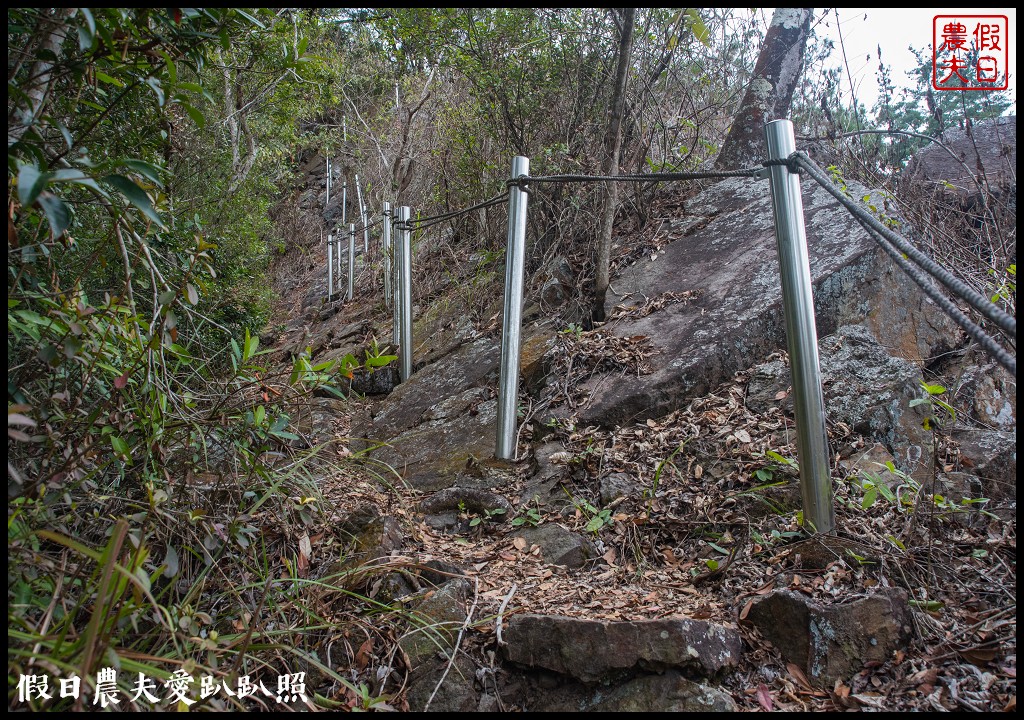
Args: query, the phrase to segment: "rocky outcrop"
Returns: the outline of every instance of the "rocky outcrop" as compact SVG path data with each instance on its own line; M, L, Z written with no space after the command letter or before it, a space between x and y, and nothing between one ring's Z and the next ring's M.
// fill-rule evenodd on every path
M944 146L930 145L917 152L908 164L903 176L914 182L973 195L979 191L975 177L983 171L985 183L994 187L1011 181L1015 183L1016 163L1016 116L1010 116L993 119L973 124L969 132L965 129L948 130L941 138Z
M983 497L998 501L1015 502L1016 482L1016 438L1014 433L975 428L958 427L952 430L951 437L958 444L961 465L972 474L981 480Z
M497 388L500 345L495 338L484 337L465 344L452 351L449 356L412 375L405 383L401 383L377 409L364 436L383 445L373 456L396 469L410 485L423 490L435 490L453 486L492 487L486 466L493 458L496 440ZM525 330L520 354L521 380L526 386L541 373L549 336L542 327L532 327Z
M668 670L662 674L642 675L609 687L599 686L595 688L580 684L568 684L535 695L525 710L547 712L735 712L737 707L731 696L722 691L687 678L677 671Z
M1006 370L994 362L989 361L978 364L969 364L963 370L958 385L953 392L959 406L965 408L974 422L991 429L1007 431L1015 430L1016 424L1016 379Z
M737 179L714 184L687 204L697 212L672 222L672 232L678 237L653 259L645 258L622 270L612 284L619 294L609 299L609 306L626 301L632 293L651 298L665 292L698 291L696 301L670 305L645 317L612 320L604 328L620 336L648 335L657 352L648 359L652 372L641 376L599 375L584 386L591 397L579 416L584 423L610 425L661 416L765 358L771 352L785 346L779 274L772 213L766 183ZM803 196L819 338L846 324L861 324L894 356L917 363L954 346L958 335L952 323L927 300L824 189L805 181ZM869 190L851 183L848 190L856 197L870 194Z
M897 467L922 482L931 477L933 440L931 431L924 428L927 407L921 404L911 407L912 401L923 396L921 369L913 363L890 355L864 326L844 326L818 343L826 412L829 422L843 422L854 431L883 443L894 459ZM790 384L789 369L780 359L755 367L748 385L746 404L754 412L764 412L780 402L787 413L792 414L792 396L786 392ZM783 400L775 400L779 394L786 394Z
M451 653L456 652L460 631L468 619L467 598L471 588L467 580L457 579L447 583L436 591L429 592L411 602L410 615L414 619L409 630L398 642L406 656L411 669L406 697L412 711L456 712L477 710L479 696L471 680L475 673L474 663L461 654L451 661Z

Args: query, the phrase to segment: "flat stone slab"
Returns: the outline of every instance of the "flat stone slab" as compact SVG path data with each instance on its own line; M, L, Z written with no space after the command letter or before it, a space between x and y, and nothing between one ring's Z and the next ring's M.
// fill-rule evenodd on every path
M634 304L667 292L697 291L695 301L669 305L643 318L622 318L607 322L603 329L624 337L648 335L657 352L647 360L653 371L640 377L602 374L583 385L591 396L579 413L582 422L610 426L660 416L684 405L690 398L705 394L737 372L761 362L769 353L786 348L780 278L768 182L731 179L715 184L687 203L694 213L672 222L672 232L680 236L652 261L647 257L620 271L612 283L618 295L609 295L607 312L617 303ZM899 270L844 208L819 185L803 180L803 202L819 337L824 337L843 324L865 324L875 338L893 354L916 363L952 347L957 335L951 322ZM857 199L872 193L851 181L848 191ZM881 209L886 203L875 192L872 202Z
M418 489L430 491L443 489L457 484L466 485L465 478L481 460L493 457L496 439L496 422L497 400L489 400L480 404L475 414L429 421L390 438L385 445L373 453L373 458L387 464L402 476L406 483Z
M703 621L684 618L669 618L631 622L581 619L548 615L519 615L511 617L505 636L507 643L502 649L507 660L525 666L550 670L586 682L594 682L610 679L629 671L675 668L706 676L712 675L725 668L737 665L742 651L742 640L735 630Z
M405 382L398 385L373 416L373 430L382 439L392 438L427 421L460 415L481 398L480 393L467 393L468 390L479 389L497 383L497 367L501 347L494 339L482 338L459 348L443 362L435 363L415 373Z

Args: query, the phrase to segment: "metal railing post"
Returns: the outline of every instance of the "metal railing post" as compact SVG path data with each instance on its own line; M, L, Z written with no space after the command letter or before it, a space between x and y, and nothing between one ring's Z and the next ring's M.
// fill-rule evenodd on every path
M347 301L352 301L354 294L354 257L355 235L355 225L349 222L348 229L349 242L348 245L348 272L347 295L346 297Z
M525 251L525 239L528 197L525 190L518 185L510 185L509 192L505 286L497 417L497 434L495 456L500 459L515 459L516 449L519 369ZM529 158L517 155L512 162L511 176L513 180L529 174Z
M801 486L805 526L819 533L832 533L835 528L835 516L820 371L811 277L799 177L784 166L771 166L769 175L781 276L783 306L792 378ZM765 124L769 159L785 159L796 150L792 121L777 120Z
M400 248L400 239L395 232L397 217L397 207L386 222L393 228L392 243L392 253L393 257L392 270L392 282L394 293L392 310L393 320L393 343L397 348L400 344L400 316L402 303L401 294L400 265L401 267Z
M355 175L355 180L357 197L360 213L360 219L363 224L364 246L364 256L367 254L368 250L368 233L366 207L364 203L359 181L358 175ZM364 257L364 267L366 261Z
M382 243L384 259L384 283L385 307L392 306L392 295L391 272L392 261L391 258L391 250L390 203L383 201L382 206L383 225L382 232Z
M334 293L334 285L333 240L333 236L328 233L327 244L327 251L328 301Z
M331 181L331 164L330 159L328 156L326 159L326 199L325 206L329 205L330 201Z
M403 206L398 209L397 239L398 293L399 319L399 341L400 377L402 382L407 381L412 372L412 314L411 291L411 233L409 223L411 212L409 206Z
M346 224L346 216L347 194L347 179L343 178L342 193L342 211L341 224L344 225Z
M343 182L342 187L342 199L341 203L342 211L341 221L339 227L344 228L346 224L347 183L347 179L342 178ZM338 276L340 281L342 270L342 260L340 250L340 241L339 243L339 251L337 260L338 268Z

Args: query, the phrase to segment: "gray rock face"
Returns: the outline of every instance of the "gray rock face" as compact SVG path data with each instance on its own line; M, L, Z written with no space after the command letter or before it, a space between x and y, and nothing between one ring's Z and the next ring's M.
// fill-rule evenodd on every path
M495 436L496 401L490 398L488 387L496 382L497 362L500 348L492 339L481 339L462 347L445 363L435 363L399 385L380 406L367 433L368 437L389 443L374 454L375 458L387 463L402 475L408 483L420 489L434 490L455 485L455 478L477 459L491 457L494 451Z
M856 452L840 464L848 477L855 476L860 478L880 481L892 490L903 484L904 479L896 473L891 472L888 468L887 463L892 463L895 467L895 461L892 454L880 443Z
M497 510L498 519L504 519L512 509L511 505L504 496L476 488L452 487L440 491L420 503L420 510L425 513L436 514L451 512L458 512L464 509L470 513L481 515Z
M983 495L993 500L1015 502L1016 492L1016 438L1014 433L972 428L955 428L950 435L959 444L961 455L961 462L967 470L981 479Z
M387 445L374 452L373 457L389 465L402 475L406 483L420 490L437 490L457 484L466 484L467 471L477 460L494 456L497 402L492 399L480 404L475 414L424 423L390 438ZM370 434L374 439L381 438L372 428Z
M585 385L591 396L580 417L582 422L603 425L620 424L662 415L684 404L687 399L706 392L739 370L749 368L777 349L785 347L780 284L772 215L767 184L732 178L712 186L688 203L700 213L673 222L673 232L680 236L654 261L645 259L622 271L612 284L621 295L610 297L609 307L634 292L649 296L692 289L701 293L694 302L671 305L644 318L610 321L604 328L621 336L648 335L659 353L648 359L654 372L640 377L598 376ZM803 196L819 338L846 324L863 324L893 354L916 363L952 346L956 335L953 324L928 301L825 190L805 181ZM850 184L850 191L856 198L870 193L867 189Z
M536 615L519 615L510 619L505 635L504 654L509 661L530 667L547 669L586 682L608 679L629 671L673 668L682 669L707 676L737 664L742 650L742 642L737 632L711 623L683 618L671 618L632 622L619 622Z
M904 174L914 182L932 184L945 189L945 182L949 183L958 191L972 195L979 190L973 178L980 168L984 169L986 182L993 186L1014 178L1016 173L1016 116L998 118L974 124L970 136L962 129L950 130L943 134L943 142L963 164L953 161L946 149L937 145L931 145L917 152L908 165Z
M565 490L563 483L569 481L569 470L566 465L552 461L552 457L564 452L563 444L556 442L549 442L534 448L535 470L527 480L518 501L520 507L535 504L540 508L562 512L566 512L573 508L571 499Z
M441 651L450 650L454 645L459 629L467 617L467 597L470 590L469 582L464 579L456 579L447 583L435 592L429 593L413 602L411 612L417 618L411 629L399 641L400 645L409 658L411 667L416 667L426 659Z
M956 503L962 500L980 498L984 496L982 481L976 476L962 472L950 472L946 473L938 473L933 484L933 494L939 494Z
M539 273L544 280L540 293L540 299L543 306L553 308L562 305L568 298L574 285L574 274L567 260L561 256L556 256Z
M484 338L462 346L446 362L433 364L428 372L416 372L404 383L398 386L376 413L373 419L374 429L383 437L394 437L417 426L431 415L437 418L459 415L467 408L450 406L454 398L459 397L468 405L471 401L470 395L463 395L468 390L496 383L497 365L501 347L493 340Z
M395 363L385 367L377 369L373 372L361 371L354 373L350 385L350 389L363 395L387 395L399 384L399 371Z
M898 468L923 482L931 476L932 433L922 427L927 412L925 406L910 407L911 401L922 396L920 371L915 364L889 354L865 327L859 326L844 326L819 342L826 416L831 421L839 421L884 444L893 457ZM778 391L787 389L790 383L788 367L777 360L756 367L748 385L746 405L755 412L763 412L775 404ZM792 398L787 395L782 408L792 413Z
M989 362L981 365L972 365L964 369L960 384L955 393L956 397L966 405L974 420L982 425L998 430L1013 431L1016 426L1016 379L1006 370L994 362Z
M467 599L470 589L469 582L463 579L454 579L415 604L411 611L417 619L412 628L399 640L399 644L408 657L412 671L408 682L407 699L413 711L455 712L476 710L479 695L473 687L474 664L460 655L432 701L431 696L444 674L449 655L455 646L460 628L468 618Z
M786 590L776 591L755 602L746 618L779 650L785 659L804 669L809 679L823 687L831 688L837 680L846 681L869 661L884 662L910 641L912 630L911 614L905 590L889 588L863 599L841 605L824 606L810 600L801 594Z
M555 523L545 523L539 526L525 528L514 533L513 537L521 537L531 545L538 545L545 561L551 564L575 568L583 566L587 561L597 557L599 553L591 541Z

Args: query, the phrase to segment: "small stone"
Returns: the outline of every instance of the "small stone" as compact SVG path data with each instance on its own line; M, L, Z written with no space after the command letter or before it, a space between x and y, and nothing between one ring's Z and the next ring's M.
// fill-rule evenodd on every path
M602 506L606 506L618 499L622 497L630 497L636 493L638 486L631 476L625 473L613 473L601 478L600 483L600 499Z
M550 564L574 568L580 567L599 555L597 549L591 541L555 523L545 523L535 527L524 528L514 533L512 537L525 539L527 546L538 545L545 561Z

